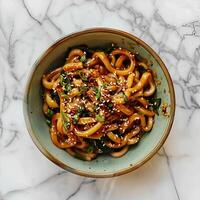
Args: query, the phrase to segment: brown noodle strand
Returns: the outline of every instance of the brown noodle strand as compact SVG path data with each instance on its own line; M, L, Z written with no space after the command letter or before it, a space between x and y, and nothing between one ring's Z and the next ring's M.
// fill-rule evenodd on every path
M121 151L111 153L110 155L113 157L121 157L127 153L129 148L129 146L125 146Z
M64 65L42 76L42 84L44 88L44 100L42 109L45 115L50 121L50 134L52 142L59 148L64 149L72 156L89 161L93 159L99 154L105 151L104 148L110 149L107 153L114 157L120 157L124 155L128 152L130 146L139 142L141 137L144 132L149 132L153 128L155 112L150 107L149 99L151 99L156 91L156 86L154 78L154 73L149 65L142 61L138 62L135 58L133 53L125 49L120 48L116 48L109 53L102 51L98 51L88 54L88 52L78 48L75 48L70 51Z

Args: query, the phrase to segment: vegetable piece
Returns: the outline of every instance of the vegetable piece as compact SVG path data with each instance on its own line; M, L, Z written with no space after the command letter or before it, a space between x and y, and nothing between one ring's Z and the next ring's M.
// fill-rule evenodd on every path
M79 107L76 114L73 116L73 123L76 124L77 124L79 119L82 114L84 116L88 113L84 112L86 111L84 107Z
M124 102L127 103L128 102L128 98L123 92Z
M80 70L77 72L80 77L83 81L88 81L88 79L83 72L83 71Z
M63 112L61 112L63 121L64 128L67 130L69 128L70 124L70 119L68 114Z
M85 55L81 56L80 60L81 62L85 62L86 60L86 55L84 54Z
M86 109L84 108L86 107L79 107L78 110L79 116L81 116L86 117L84 116L88 115L88 113Z
M89 147L88 145L87 152L88 153L92 153L94 150L94 146L90 145Z
M93 141L96 148L98 149L99 153L103 153L106 154L110 153L114 151L114 149L110 148L107 146L106 146L105 142L108 140L104 137L103 137L99 140L97 140Z
M108 106L109 109L112 109L113 108L113 104L111 103L109 103Z
M73 117L73 123L76 124L78 123L79 115L79 113L76 113Z
M83 95L85 95L88 89L88 87L86 86L84 86L80 88L80 93Z
M105 117L99 114L97 114L95 118L96 118L96 120L100 122L104 122L105 121Z
M67 75L65 72L62 72L60 76L60 83L64 90L67 92L71 91L72 88L69 77Z
M57 92L53 90L51 90L50 94L53 100L55 100L57 104L60 104L60 101L59 96Z
M84 114L82 113L85 112L85 108L83 107L79 107L78 109L78 113L80 114Z
M61 97L65 98L63 99L68 99L69 97L67 94L63 93L62 92Z
M102 86L102 88L105 88L109 85L107 83L103 83Z
M75 153L74 157L75 157L81 160L86 161L88 160L83 156L78 153Z
M48 126L51 126L51 120L47 119L46 118L46 122Z
M96 99L99 100L101 97L101 89L97 87L94 87L93 90L94 90Z
M52 118L53 114L54 116L54 111L48 108L48 109L47 113L49 118Z
M69 121L69 117L67 113L62 112L62 116L63 120L68 122Z
M158 114L158 110L161 104L161 98L150 98L149 101L149 109L153 110L156 114Z

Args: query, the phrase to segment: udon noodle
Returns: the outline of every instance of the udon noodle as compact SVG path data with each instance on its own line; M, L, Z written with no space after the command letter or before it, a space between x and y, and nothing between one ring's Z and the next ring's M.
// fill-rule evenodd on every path
M102 153L109 154L114 157L120 157L127 153L131 145L137 144L144 133L151 131L154 123L154 118L156 111L160 104L160 99L155 98L156 90L156 85L154 79L154 74L148 61L144 60L137 54L132 53L126 49L111 46L110 50L94 50L84 47L74 48L69 52L64 65L51 71L43 76L42 81L43 89L43 111L47 118L47 121L50 127L50 134L52 142L59 148L66 150L72 156L88 161L94 159L97 155Z

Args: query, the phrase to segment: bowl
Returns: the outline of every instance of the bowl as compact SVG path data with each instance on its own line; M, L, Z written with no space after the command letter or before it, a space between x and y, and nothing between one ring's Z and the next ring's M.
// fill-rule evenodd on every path
M175 98L173 84L168 71L165 65L161 59L150 46L140 39L130 34L120 30L105 28L95 28L71 34L57 41L45 51L35 63L26 86L26 89L23 103L24 115L28 131L33 141L39 149L46 157L57 165L73 173L89 177L113 177L127 173L138 168L148 161L162 146L170 132L174 117L175 111ZM105 155L100 156L91 161L83 161L71 156L65 151L58 148L52 143L47 125L42 111L41 82L42 75L49 70L63 65L66 57L66 52L68 48L79 45L85 44L91 47L97 47L105 45L109 43L114 43L133 52L138 52L143 57L151 62L153 71L155 71L161 83L157 86L157 96L161 98L164 103L169 106L167 107L168 116L162 115L160 109L159 114L155 116L155 122L153 128L150 133L145 134L138 145L131 147L127 154L119 158L115 158Z

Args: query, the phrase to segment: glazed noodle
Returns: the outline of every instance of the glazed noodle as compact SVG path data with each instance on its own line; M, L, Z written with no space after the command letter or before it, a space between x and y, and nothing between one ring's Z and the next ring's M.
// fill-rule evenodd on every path
M143 59L137 54L135 54L125 49L112 46L110 49L96 50L83 47L71 49L67 57L66 62L63 66L43 75L42 82L44 89L44 96L43 111L47 118L47 121L50 127L50 133L52 142L59 148L63 149L73 156L88 161L94 159L97 155L102 153L109 154L114 157L120 157L127 153L130 147L138 143L142 135L152 129L154 122L154 116L160 104L160 99L154 98L156 90L156 86L154 80L154 75L149 62Z

